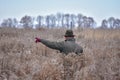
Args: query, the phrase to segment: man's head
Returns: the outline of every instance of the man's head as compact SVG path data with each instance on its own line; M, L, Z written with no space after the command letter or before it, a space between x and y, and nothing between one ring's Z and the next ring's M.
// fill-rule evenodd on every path
M72 30L68 29L70 30L66 30L66 32L64 36L65 37L65 41L70 40L68 39L73 39L75 35L74 35Z
M74 37L76 35L73 35L73 31L70 29L68 30L66 30L66 32L64 36L65 37Z

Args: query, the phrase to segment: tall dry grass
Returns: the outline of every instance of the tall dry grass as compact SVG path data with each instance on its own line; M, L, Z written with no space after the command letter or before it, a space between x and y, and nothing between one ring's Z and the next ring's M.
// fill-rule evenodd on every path
M120 80L120 30L102 29L75 29L74 32L76 39L77 43L82 46L84 50L83 55L79 56L73 53L71 53L66 56L62 54L55 50L50 49L40 43L36 44L34 41L35 36L53 41L60 41L64 40L63 34L64 35L66 29L41 29L37 30L31 29L25 29L5 28L0 28L0 80Z

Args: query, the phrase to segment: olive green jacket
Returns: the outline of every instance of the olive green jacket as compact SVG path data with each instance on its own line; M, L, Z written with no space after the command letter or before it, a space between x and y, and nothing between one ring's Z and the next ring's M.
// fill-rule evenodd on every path
M83 51L82 47L75 43L75 39L73 38L69 38L64 41L60 42L52 42L47 40L41 39L41 43L42 43L48 47L54 49L58 50L62 53L66 54L74 52L74 53L78 54L83 52Z

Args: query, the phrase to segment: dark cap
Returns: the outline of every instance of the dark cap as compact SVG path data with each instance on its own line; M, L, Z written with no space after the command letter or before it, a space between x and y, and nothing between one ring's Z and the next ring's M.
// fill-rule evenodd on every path
M74 37L76 35L73 35L73 31L71 30L66 30L66 32L64 36L67 37Z

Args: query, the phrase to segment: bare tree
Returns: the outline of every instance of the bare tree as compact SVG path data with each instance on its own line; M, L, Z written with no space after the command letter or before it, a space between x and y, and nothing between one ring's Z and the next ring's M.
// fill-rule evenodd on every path
M114 23L115 28L120 29L120 19L116 19Z
M50 28L50 16L48 14L46 17L46 24L47 28Z
M1 24L2 27L9 27L13 28L17 27L18 22L16 18L13 19L9 18L8 19L4 19L2 23Z
M87 22L87 27L92 28L94 27L95 23L94 19L92 17L88 17Z
M88 17L84 16L83 17L82 27L87 28L88 28L87 18Z
M66 27L65 20L65 14L62 15L61 23L62 27Z
M73 14L71 14L70 17L70 25L71 29L75 27L76 16Z
M56 24L57 22L56 26L58 27L61 27L62 25L62 20L63 16L62 13L57 13L56 16Z
M7 19L4 19L2 23L1 22L1 27L8 27L8 23Z
M24 15L26 16L22 17L20 22L23 26L25 28L32 28L33 26L33 21L31 16Z
M78 27L82 27L83 17L83 15L82 14L78 14L77 17L77 19Z
M106 28L115 29L115 28L119 29L120 27L120 19L115 19L114 17L110 17L108 20L104 19L101 24L101 28Z
M101 28L108 28L108 23L106 19L104 19L101 24Z
M108 20L108 24L111 26L108 27L113 28L114 28L114 25L115 21L114 17L110 17Z
M37 23L36 28L38 28L42 27L42 22L43 16L39 16L37 17L37 21L38 25Z
M70 14L66 14L63 16L65 16L64 20L65 18L65 25L68 29L70 26L69 26Z
M18 26L18 22L16 18L14 18L13 20L12 18L12 23L14 28L17 28Z
M56 27L56 17L54 15L50 15L51 27Z

